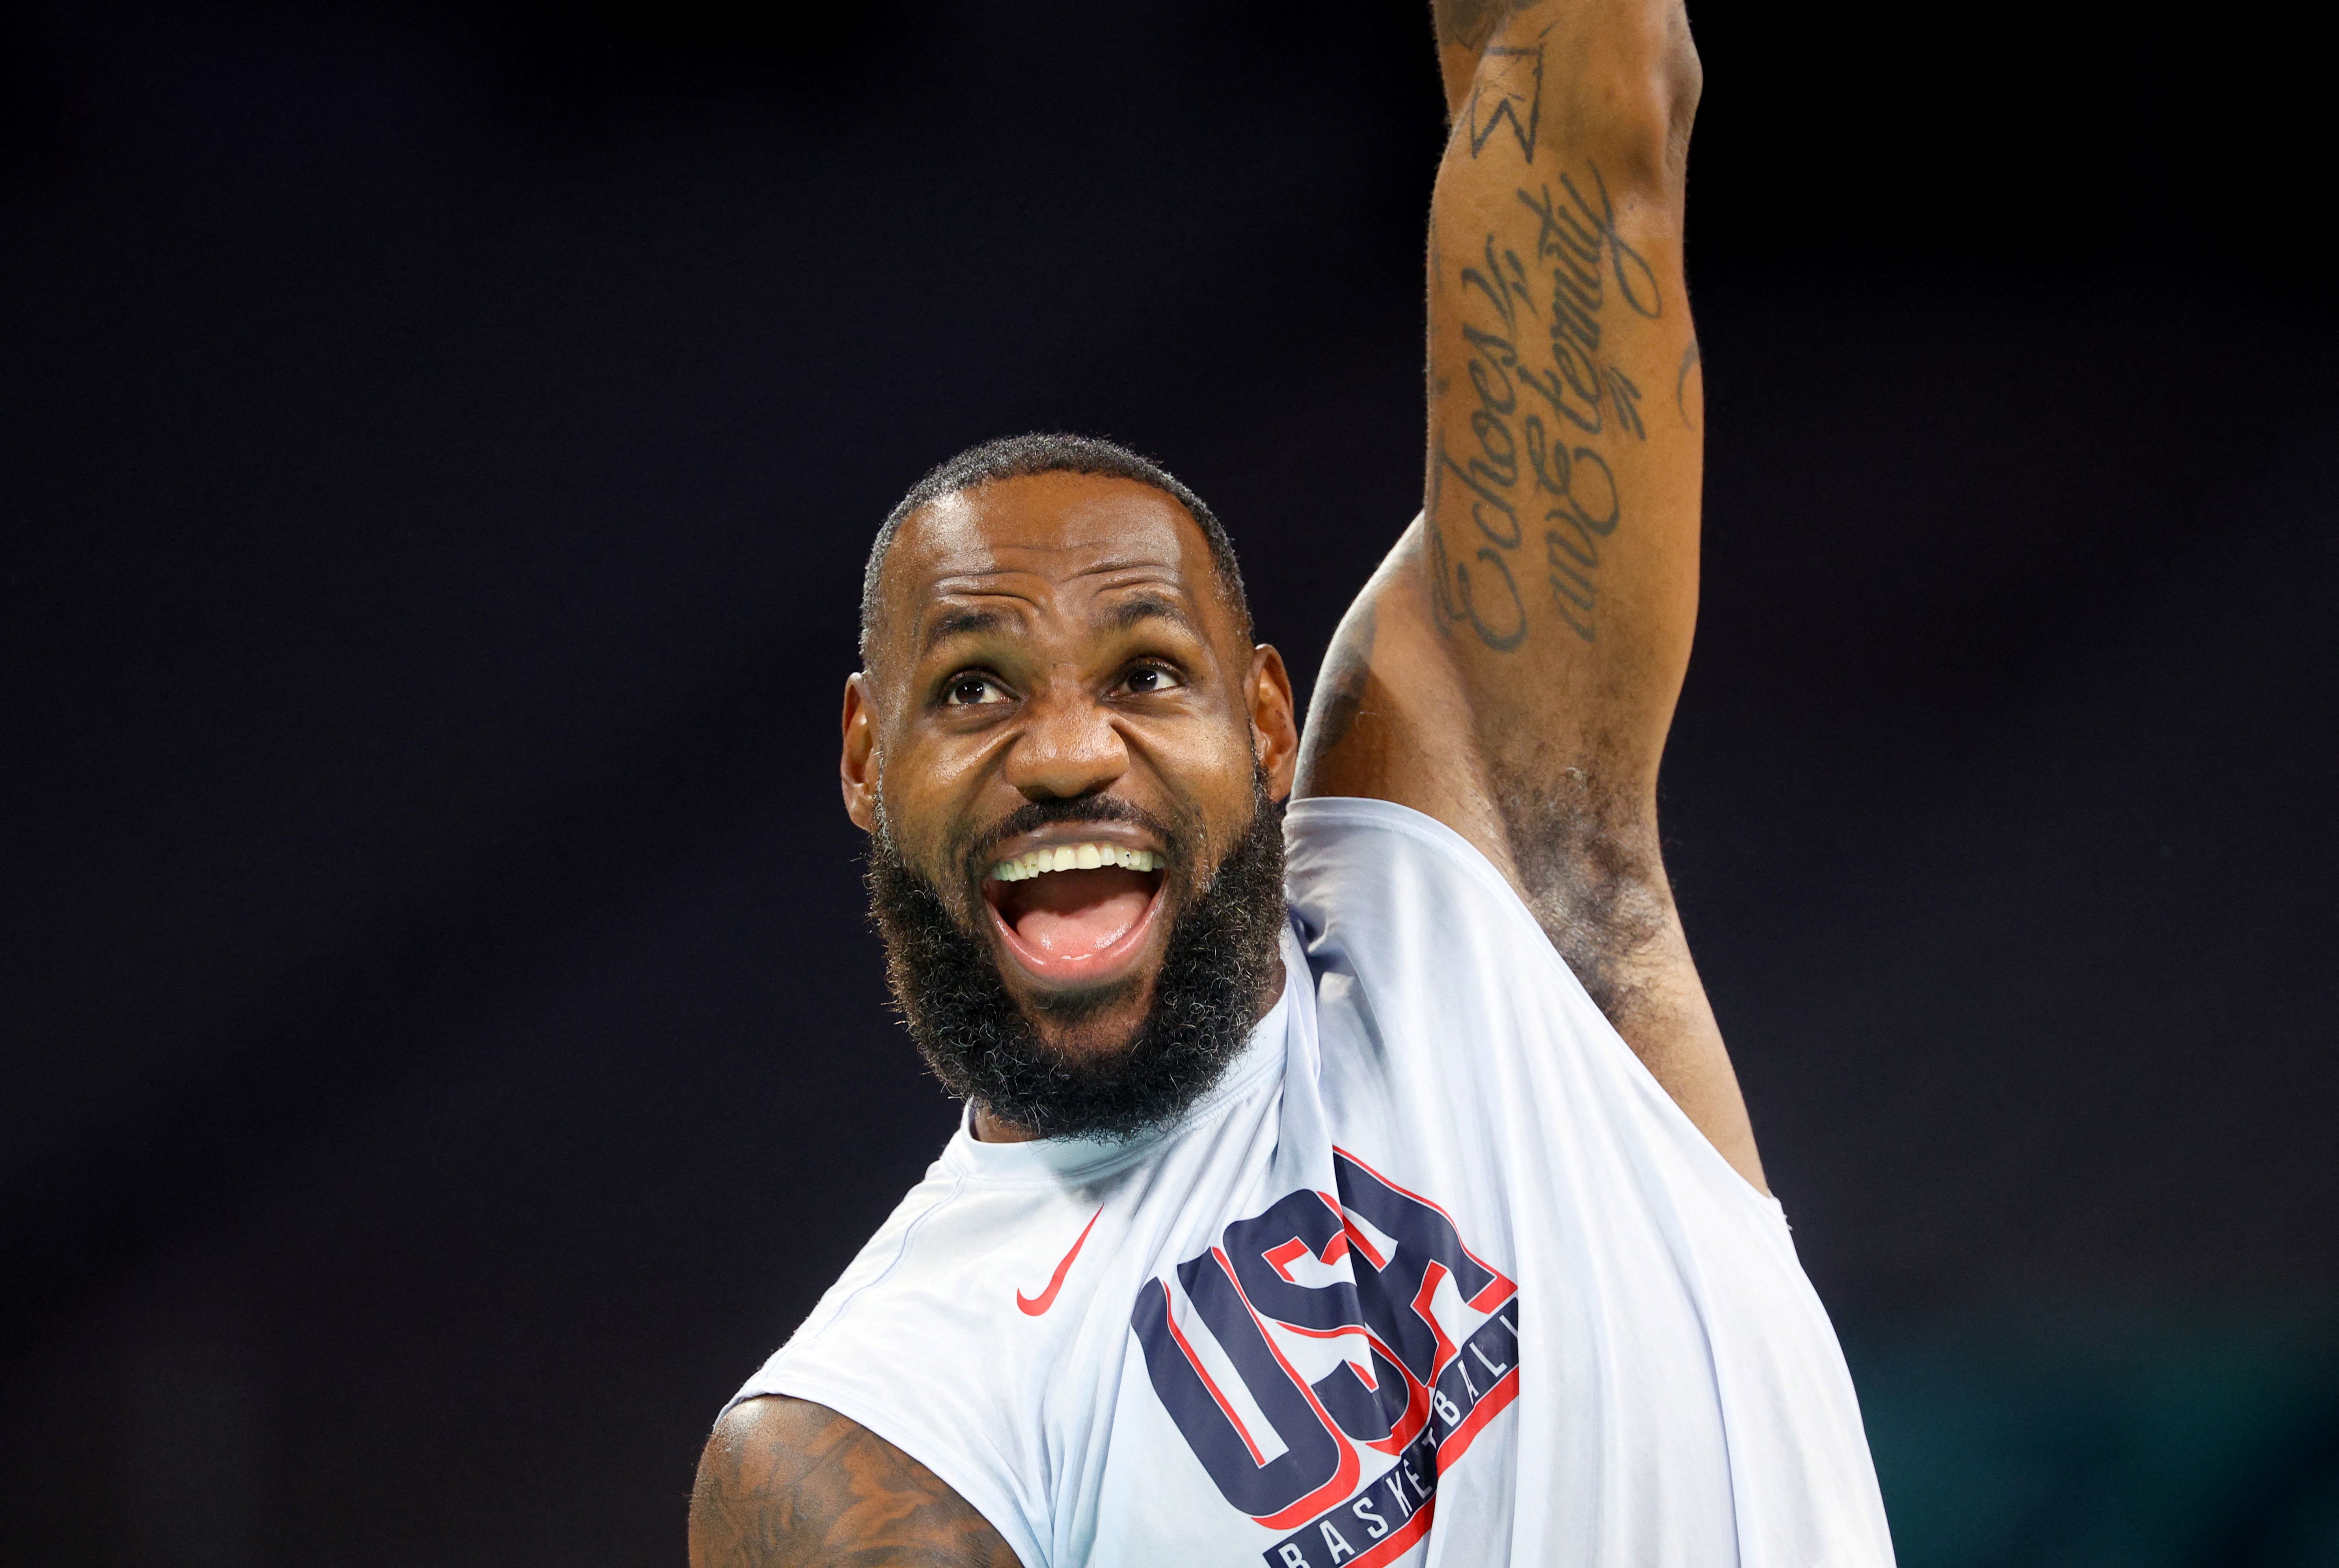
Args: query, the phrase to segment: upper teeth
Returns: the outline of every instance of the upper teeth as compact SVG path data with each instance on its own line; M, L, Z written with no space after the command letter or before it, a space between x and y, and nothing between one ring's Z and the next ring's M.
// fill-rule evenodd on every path
M1149 872L1157 868L1157 853L1101 843L1083 843L1038 849L993 865L990 875L1004 883L1023 880L1047 872L1094 869L1110 866Z

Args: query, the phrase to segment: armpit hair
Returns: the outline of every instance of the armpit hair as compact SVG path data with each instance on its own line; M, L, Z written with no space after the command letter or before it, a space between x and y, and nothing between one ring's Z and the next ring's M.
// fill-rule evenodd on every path
M1609 1021L1621 1030L1644 1000L1632 962L1660 935L1673 916L1653 825L1634 804L1619 799L1583 766L1496 767L1493 783L1514 864L1531 912L1553 944Z

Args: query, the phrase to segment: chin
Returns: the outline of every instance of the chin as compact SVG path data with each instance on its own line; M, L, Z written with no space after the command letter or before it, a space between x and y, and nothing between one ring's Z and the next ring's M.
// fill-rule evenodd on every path
M1190 857L1203 835L1157 831L1150 822L1085 808L1080 816L1047 813L1025 832L985 844L982 861L943 883L910 869L883 825L873 838L868 877L872 912L886 942L888 979L921 1055L946 1088L1031 1135L1120 1138L1168 1123L1196 1101L1240 1052L1282 972L1278 946L1285 923L1279 815L1268 808L1262 785L1252 821L1206 875Z
M1073 1060L1096 1060L1126 1054L1142 1030L1152 1008L1158 963L1140 974L1121 977L1105 985L1081 990L1035 990L1020 982L1021 978L1002 966L1002 980L1037 1037L1050 1049Z

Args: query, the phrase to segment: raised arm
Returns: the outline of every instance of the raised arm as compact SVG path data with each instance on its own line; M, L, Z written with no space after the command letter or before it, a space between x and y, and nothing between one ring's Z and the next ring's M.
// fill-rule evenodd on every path
M1678 0L1438 0L1435 13L1451 128L1436 189L1429 237L1427 441L1425 508L1343 621L1327 657L1305 737L1298 794L1370 795L1415 806L1453 825L1503 869L1595 1000L1666 1089L1748 1180L1762 1183L1742 1100L1682 932L1659 855L1655 791L1659 760L1689 656L1697 595L1702 390L1682 264L1683 177L1701 70Z
M811 1402L776 1397L745 1401L726 1414L705 1448L692 1500L689 1555L691 1568L1018 1568L1015 1555L992 1528L925 1466L841 1415Z

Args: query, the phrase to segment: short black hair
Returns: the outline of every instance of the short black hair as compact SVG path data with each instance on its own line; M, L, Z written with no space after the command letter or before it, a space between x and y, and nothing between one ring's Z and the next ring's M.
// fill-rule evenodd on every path
M1158 463L1108 439L1064 433L1035 432L990 440L967 449L932 469L905 493L879 528L866 561L861 605L860 651L866 664L879 614L879 588L883 562L904 520L936 499L989 482L1058 471L1130 479L1161 491L1179 502L1199 526L1208 544L1221 593L1239 621L1247 646L1255 637L1240 571L1230 538L1214 513L1195 493Z

